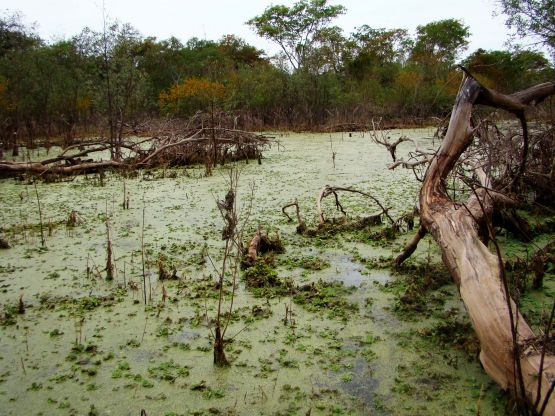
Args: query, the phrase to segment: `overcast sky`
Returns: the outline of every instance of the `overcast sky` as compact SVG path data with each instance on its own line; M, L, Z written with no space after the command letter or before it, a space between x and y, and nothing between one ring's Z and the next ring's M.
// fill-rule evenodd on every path
M275 46L254 34L244 22L263 11L270 4L293 5L293 0L171 0L104 0L105 8L108 18L131 24L145 36L154 36L160 40L173 36L185 41L192 37L216 40L227 34L234 34L244 38L247 42L267 51L270 55L278 51ZM461 19L470 29L471 34L469 52L478 48L491 49L503 48L509 34L504 24L504 16L493 16L496 5L496 0L466 0L462 1L436 0L405 1L401 0L332 0L331 4L343 4L347 9L347 13L336 20L336 24L343 28L347 36L356 27L366 24L374 28L406 28L413 34L417 26L436 20L451 18ZM103 19L103 0L1 0L4 12L12 13L18 11L22 13L26 24L36 23L36 29L43 39L48 41L71 37L87 26L93 29L101 30Z

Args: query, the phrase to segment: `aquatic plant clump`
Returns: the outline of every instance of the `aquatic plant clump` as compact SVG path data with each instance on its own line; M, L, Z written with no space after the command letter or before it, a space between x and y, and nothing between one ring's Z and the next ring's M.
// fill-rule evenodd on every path
M340 318L346 320L358 311L358 305L345 300L345 296L353 293L355 289L345 287L342 282L324 282L320 280L318 282L297 287L293 299L295 303L301 305L311 312L326 312L330 318Z

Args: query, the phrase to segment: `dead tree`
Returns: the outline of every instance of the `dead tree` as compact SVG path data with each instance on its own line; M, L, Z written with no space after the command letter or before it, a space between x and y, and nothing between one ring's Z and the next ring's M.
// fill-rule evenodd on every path
M228 192L223 200L217 201L217 205L224 220L225 224L222 233L222 238L225 242L222 265L218 278L218 286L219 290L217 311L215 323L214 341L213 348L214 364L217 366L228 366L229 364L225 354L225 329L222 330L223 325L222 320L222 312L224 292L225 274L229 266L228 262L232 261L233 254L236 242L237 234L236 194L237 190L238 172L230 171L230 183ZM235 277L237 266L238 258L235 261L235 268L231 267ZM235 278L232 284L235 285Z
M225 339L228 327L232 321L234 304L237 286L237 282L243 251L242 240L244 229L249 219L253 204L254 184L251 184L248 202L240 213L237 207L238 203L237 195L239 172L235 169L231 169L229 173L229 189L223 200L217 201L217 206L224 221L224 226L222 230L222 238L225 242L225 248L223 254L223 258L220 270L216 270L218 274L218 280L217 284L219 289L217 311L215 322L213 352L215 366L229 366L225 353L225 345L233 339ZM225 278L229 274L231 278L231 293L229 299L228 311L224 312L224 292Z
M300 212L300 208L297 199L295 199L295 201L282 207L282 213L287 217L289 222L292 222L293 220L286 211L287 208L292 207L294 206L298 223L297 228L297 233L302 234L307 230L307 228L306 224L302 218Z
M477 128L471 121L473 107L478 104L506 110L516 115L521 122L524 139L521 164L511 180L511 184L518 182L523 174L527 151L527 129L525 114L526 106L539 103L549 96L555 94L555 82L544 83L510 95L501 94L484 87L470 75L465 73L451 116L447 131L439 150L429 163L420 192L420 227L416 235L396 261L400 263L412 253L419 241L426 233L430 233L440 247L443 260L458 287L480 342L480 359L487 373L504 389L509 389L517 398L524 399L533 407L532 414L541 413L542 406L544 415L555 415L555 399L549 397L555 383L555 356L548 353L542 358L542 353L533 347L536 337L510 297L503 273L503 266L500 256L493 254L480 238L479 231L501 204L510 205L516 201L493 189L494 185L487 172L478 167L475 171L482 185L463 202L456 202L447 194L447 178L465 151L472 144Z
M395 220L388 214L389 208L384 207L379 200L370 194L362 191L357 190L351 187L339 187L326 185L320 192L317 201L317 211L319 219L319 224L322 225L326 222L325 221L321 205L323 198L324 198L330 195L334 195L336 207L339 210L346 216L346 212L341 204L337 192L346 192L359 194L371 199L373 201L381 208L381 212L376 215L382 216L382 214L386 216L391 223L391 224L395 224Z
M382 126L381 120L376 122L372 119L372 126L371 137L374 142L385 147L389 152L392 158L393 163L388 166L388 169L392 170L400 166L407 168L414 169L419 166L426 164L430 161L434 153L433 151L422 149L415 140L403 135L393 142L391 142L387 130L383 129ZM397 147L404 142L411 142L415 147L414 151L410 152L407 159L397 159Z
M270 137L245 131L222 127L207 128L193 123L194 119L185 125L176 122L154 128L155 134L140 140L126 141L118 139L116 151L114 148L114 140L100 139L78 143L65 148L59 155L40 161L15 162L6 160L0 160L0 175L10 176L25 173L40 175L69 175L107 170L124 170L165 166L180 166L204 163L210 161L218 160L223 163L227 161L255 159L261 160L262 151L271 147L272 141ZM108 149L115 156L109 160L102 160L97 156Z
M396 153L397 147L400 144L407 141L413 141L405 136L399 137L396 141L392 142L390 141L390 137L384 134L385 130L377 130L375 123L372 123L373 127L372 138L375 143L385 146L388 151L389 151L394 163L397 161Z

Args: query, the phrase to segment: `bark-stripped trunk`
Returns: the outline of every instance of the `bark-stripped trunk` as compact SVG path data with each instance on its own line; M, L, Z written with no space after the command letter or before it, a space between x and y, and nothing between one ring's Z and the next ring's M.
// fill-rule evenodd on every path
M456 204L449 198L445 186L445 180L459 158L472 141L473 133L470 122L473 104L483 104L508 110L523 117L525 106L533 102L538 102L555 93L555 83L546 83L509 96L498 94L483 87L471 77L465 75L454 106L447 133L437 154L430 163L420 192L421 224L430 233L441 248L442 257L458 287L479 340L481 348L480 359L486 371L502 388L519 391L519 377L515 366L512 320L516 329L516 340L520 346L527 340L533 338L534 334L511 300L513 318L510 320L510 313L498 258L481 241L478 235L479 224L492 213L496 203L501 202L504 197L500 194L482 189L468 199L464 205ZM525 393L530 403L536 403L538 386L541 351L529 347L520 352L520 362ZM546 355L541 376L541 390L538 410L555 377L555 356ZM551 398L545 410L545 415L555 415L555 399ZM426 233L422 229L416 240Z

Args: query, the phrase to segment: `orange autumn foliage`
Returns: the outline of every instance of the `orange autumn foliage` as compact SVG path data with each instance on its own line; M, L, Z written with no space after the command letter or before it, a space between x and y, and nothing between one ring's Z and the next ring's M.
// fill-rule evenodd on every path
M221 83L211 81L205 78L191 77L180 83L175 84L167 90L161 92L159 96L159 103L161 108L170 112L176 112L183 102L187 103L196 107L205 106L211 102L223 99L226 94L226 87Z
M1 77L0 78L0 110L4 110L8 112L11 112L15 110L15 106L10 100L8 96L8 82L5 78Z

